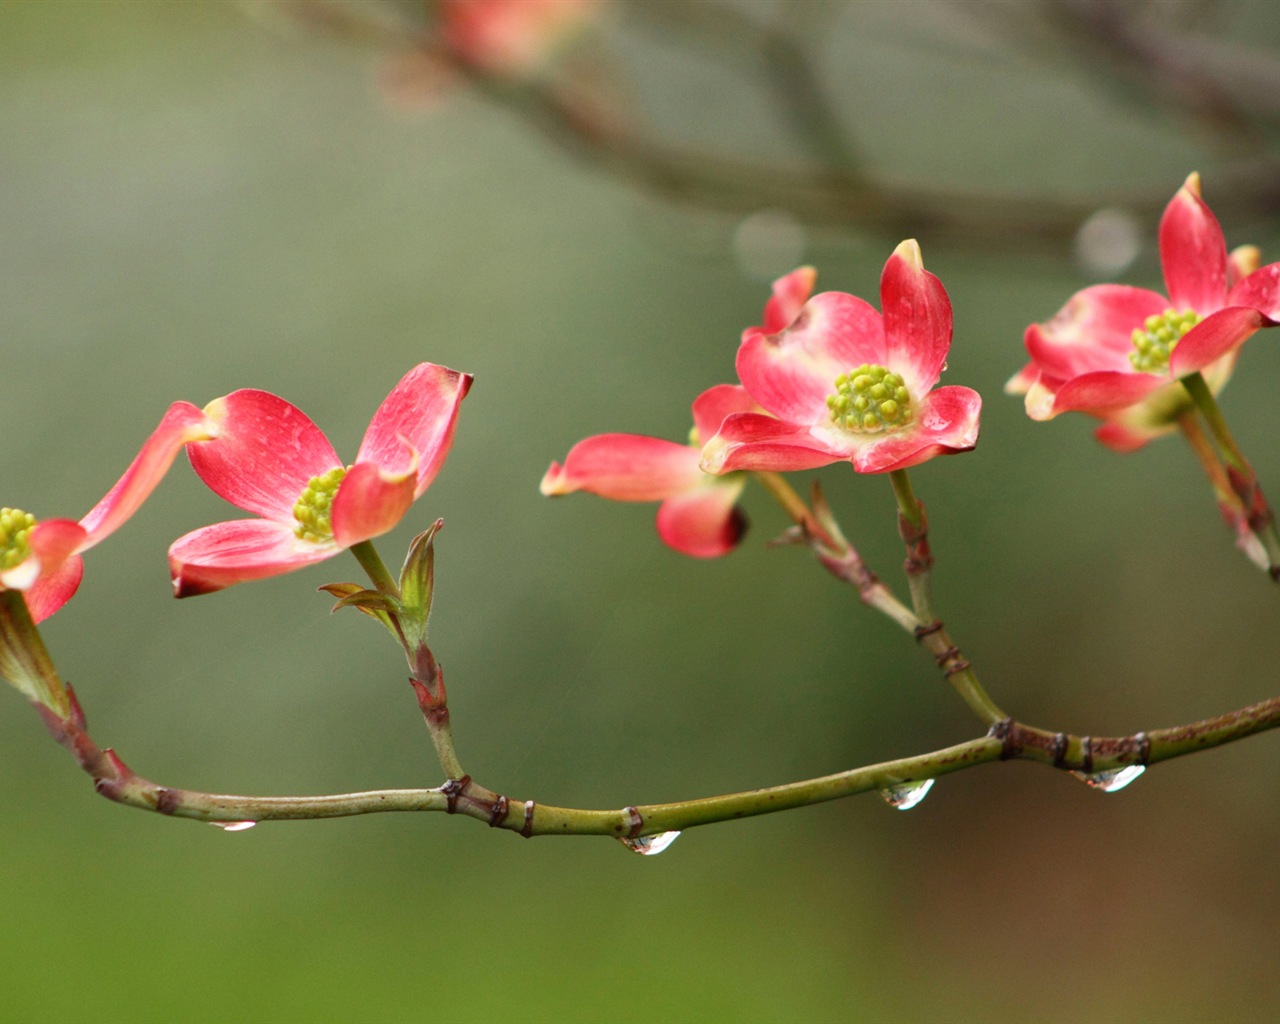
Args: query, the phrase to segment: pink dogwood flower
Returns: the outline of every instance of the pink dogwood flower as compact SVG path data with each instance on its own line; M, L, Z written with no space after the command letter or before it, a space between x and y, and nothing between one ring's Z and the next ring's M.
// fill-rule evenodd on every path
M1113 449L1132 450L1170 429L1179 411L1190 403L1178 380L1200 371L1214 392L1226 385L1240 347L1258 328L1274 326L1280 317L1280 263L1257 268L1257 250L1247 247L1228 255L1220 225L1201 196L1200 177L1193 172L1166 207L1159 228L1159 245L1167 296L1143 288L1110 284L1092 286L1075 294L1052 320L1028 327L1024 341L1031 360L1006 386L1008 392L1024 394L1028 416L1043 421L1072 410L1103 419L1096 436Z
M216 438L186 447L194 469L210 488L231 503L262 518L232 520L197 529L173 542L168 555L176 597L191 596L296 570L393 529L436 476L450 450L460 405L472 382L472 376L424 362L405 375L379 407L367 429L354 464L345 468L327 438L305 414L282 398L260 390L240 390L211 402L204 411L219 427Z
M933 389L944 367L952 336L951 304L940 281L924 269L916 241L902 242L887 261L881 278L881 313L861 299L845 293L826 292L809 299L788 325L781 327L782 314L744 332L736 363L739 380L765 413L731 414L703 449L702 466L707 472L804 470L846 460L860 473L880 473L908 468L939 455L971 450L977 442L981 399L972 389L954 386Z
M714 477L703 472L699 465L702 440L714 434L726 416L756 408L753 401L740 386L718 385L701 394L693 404L694 425L690 445L642 435L610 434L592 436L574 445L562 464L553 462L541 482L541 493L552 497L582 490L618 501L661 501L655 520L660 538L674 550L693 557L708 558L726 555L737 545L746 530L746 518L736 503L746 482L745 475Z
M21 590L33 620L38 623L55 613L75 594L83 575L83 561L80 555L109 536L137 510L163 478L183 444L212 437L216 428L200 409L189 403L173 403L124 474L104 497L79 521L64 519L39 520L20 509L0 508L0 589Z

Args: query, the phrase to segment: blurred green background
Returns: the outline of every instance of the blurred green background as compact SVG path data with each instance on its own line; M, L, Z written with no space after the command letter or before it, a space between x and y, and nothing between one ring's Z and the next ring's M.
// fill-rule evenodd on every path
M43 516L80 516L108 488L168 403L261 386L294 400L350 455L387 389L416 361L436 361L476 374L447 467L382 553L397 562L410 536L440 515L433 648L446 669L460 756L477 779L516 798L599 808L678 799L790 781L961 741L979 730L918 649L796 550L764 548L786 522L760 491L746 496L754 530L741 552L710 564L681 559L656 540L652 507L537 494L544 468L586 434L617 430L683 437L693 396L732 375L738 332L758 320L771 276L813 261L824 285L875 298L880 267L898 239L814 225L744 258L740 215L659 201L568 157L503 108L460 86L415 110L380 93L387 50L308 31L278 31L233 4L7 3L0 6L0 336L4 501ZM1 718L0 1019L422 1021L1266 1020L1275 1012L1280 903L1277 740L1270 735L1164 765L1114 797L1033 765L996 765L947 777L917 810L896 814L873 796L688 832L663 856L639 859L607 839L517 839L466 820L410 815L262 826L240 834L129 811L102 801L16 693L5 690ZM1080 733L1119 734L1213 715L1274 694L1275 590L1232 549L1193 457L1174 439L1121 459L1095 444L1083 419L1033 425L1000 387L1022 363L1021 332L1095 278L1066 249L936 245L918 231L926 262L951 291L957 327L947 378L986 396L980 448L912 474L932 517L940 611L998 702L1025 721ZM358 577L350 560L188 602L169 598L164 551L171 538L229 512L183 465L113 541L90 554L82 592L44 631L62 673L78 687L95 737L157 782L224 792L285 793L437 784L439 775L397 651L359 615L330 616L319 583ZM1223 155L1177 117L1116 96L1082 71L1001 53L965 19L965 5L854 4L832 21L827 74L876 170L908 184L1173 191L1197 168L1211 204ZM739 108L732 84L615 20L609 29L648 72L645 99L673 130L715 146L785 151L786 142ZM1269 334L1247 345L1225 409L1266 483L1280 494L1275 391L1280 359ZM901 556L887 483L832 467L820 475L852 539L895 585ZM1276 46L1280 20L1267 4L1238 4L1220 26L1227 39ZM1275 210L1223 221L1229 240L1280 254ZM1142 251L1121 279L1160 289L1153 222L1141 223Z

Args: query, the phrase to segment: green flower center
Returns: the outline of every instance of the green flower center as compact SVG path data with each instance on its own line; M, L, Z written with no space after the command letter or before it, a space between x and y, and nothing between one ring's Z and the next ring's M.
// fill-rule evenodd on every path
M836 392L826 398L832 422L845 430L856 433L878 433L896 430L910 423L913 417L910 395L901 376L879 365L865 364L835 379Z
M1177 311L1169 307L1162 314L1147 316L1142 327L1133 330L1132 340L1134 351L1129 353L1129 359L1134 369L1140 372L1161 373L1167 370L1170 354L1183 336L1203 318L1193 310Z
M9 570L19 565L28 557L30 550L28 539L31 530L37 523L36 518L21 510L4 507L0 509L0 570Z
M297 524L294 528L295 536L302 540L319 543L332 540L331 509L333 499L340 484L347 472L347 468L337 467L322 475L311 478L293 508L293 514Z

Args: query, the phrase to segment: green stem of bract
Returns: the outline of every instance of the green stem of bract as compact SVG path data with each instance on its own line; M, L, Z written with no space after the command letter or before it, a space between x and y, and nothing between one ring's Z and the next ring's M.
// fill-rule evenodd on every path
M383 593L398 596L399 589L395 579L385 565L370 539L354 545L349 549L366 573L377 590Z
M1177 415L1177 421L1184 438L1196 456L1211 483L1220 510L1225 520L1237 532L1237 544L1249 559L1261 568L1269 569L1276 564L1263 542L1250 528L1248 515L1240 498L1235 492L1228 474L1216 450L1205 433L1199 418L1193 409L1185 409Z
M913 526L918 529L925 525L925 517L923 507L916 497L907 472L905 469L891 471L889 475L900 512L909 522Z
M919 620L865 564L856 550L844 536L815 482L812 507L808 506L780 474L772 472L755 472L754 477L775 499L797 526L817 559L832 575L855 588L862 602L887 616L909 633L919 625Z
M1230 466L1239 470L1248 470L1249 463L1235 441L1218 404L1202 374L1197 372L1181 378L1181 382L1208 425L1211 433L1222 451L1224 461Z
M1263 494L1255 471L1237 444L1216 400L1202 374L1196 372L1180 380L1203 418L1220 453L1230 487L1239 498L1247 525L1267 553L1272 578L1280 582L1280 536L1276 532L1275 514Z
M906 470L896 470L889 473L899 511L898 522L900 534L907 548L907 556L904 565L911 592L915 614L920 623L914 631L916 638L934 657L949 684L973 712L990 727L1009 718L986 692L971 666L951 639L934 609L931 594L931 572L933 561L928 535L928 522L924 506L915 496Z
M74 702L60 678L27 606L22 591L10 589L0 589L0 677L9 681L30 700L44 706L60 718L70 718L75 712Z
M787 515L808 535L815 538L828 547L833 549L842 546L840 542L843 538L832 537L820 522L808 506L780 473L763 471L753 473L754 478L763 486L778 503ZM848 546L846 541L843 546Z
M899 512L899 529L907 548L907 560L905 566L915 612L921 623L928 624L937 620L932 607L931 586L931 569L933 561L928 542L928 525L924 507L914 494L907 470L894 470L889 474Z

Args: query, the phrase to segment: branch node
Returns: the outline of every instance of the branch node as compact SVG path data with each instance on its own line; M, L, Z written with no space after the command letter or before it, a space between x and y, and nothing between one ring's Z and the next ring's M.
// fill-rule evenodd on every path
M448 779L440 786L440 790L447 798L446 813L451 814L456 813L458 800L463 794L472 781L470 775L464 775L458 779Z
M1093 761L1092 736L1086 736L1081 739L1081 770L1086 774L1091 774L1093 770Z
M1007 760L1017 756L1020 746L1016 737L1017 723L1011 718L1007 718L993 724L989 730L988 735L1001 741L1002 745L1000 760Z
M644 824L643 818L635 806L629 806L624 808L624 812L627 816L629 827L627 838L633 840L638 838L643 830Z
M922 624L914 627L913 634L917 642L921 642L928 637L937 633L943 630L945 624L940 620L936 620L929 624Z
M1137 745L1137 762L1140 766L1145 767L1149 764L1151 752L1151 742L1149 737L1145 731L1140 731L1133 736L1132 741Z
M182 803L181 795L176 791L167 787L157 787L155 794L155 808L157 812L166 815L173 815Z
M491 808L488 820L489 827L499 827L504 823L509 811L509 799L504 795L498 795Z
M531 800L527 800L524 804L524 821L520 833L525 838L531 838L533 834L533 822L535 806L535 801Z
M1052 739L1051 752L1053 759L1052 763L1055 768L1061 769L1065 767L1067 750L1069 745L1069 739L1066 733L1062 732L1057 732Z

